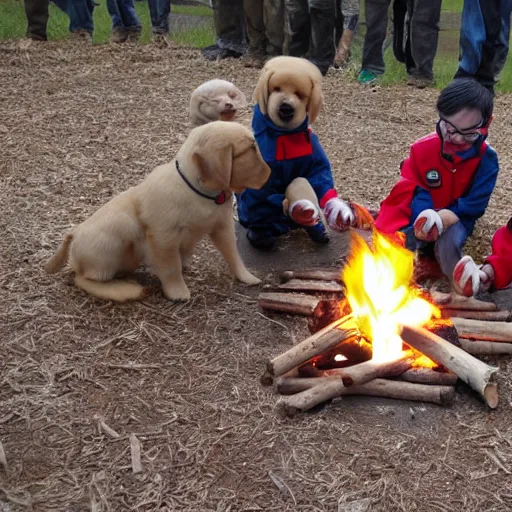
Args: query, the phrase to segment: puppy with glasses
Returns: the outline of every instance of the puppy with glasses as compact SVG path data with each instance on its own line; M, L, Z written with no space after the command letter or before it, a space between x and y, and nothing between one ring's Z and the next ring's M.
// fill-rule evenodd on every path
M293 229L304 228L315 244L326 244L329 240L321 216L322 211L329 226L336 231L343 231L352 226L369 228L373 220L368 212L362 207L350 204L339 198L334 186L330 163L317 137L308 126L317 119L323 104L323 96L321 86L322 77L318 67L305 59L294 57L280 56L270 60L265 64L256 86L253 99L255 105L252 123L253 131L264 159L271 168L271 177L260 190L248 189L237 196L238 214L241 224L247 228L247 237L254 247L265 250L275 248L275 238Z
M269 177L270 169L263 160L251 131L237 123L216 121L192 130L173 161L153 170L142 183L120 194L65 236L55 255L50 258L45 267L47 273L55 273L64 267L69 259L75 275L75 284L93 296L120 302L142 298L144 290L140 284L131 280L119 278L119 274L132 273L144 263L149 264L160 280L165 294L170 300L188 300L191 294L182 276L183 265L192 254L196 244L207 235L225 259L232 274L241 282L251 285L259 284L260 280L249 272L242 261L236 246L231 197L233 193L242 193L246 188L259 189Z

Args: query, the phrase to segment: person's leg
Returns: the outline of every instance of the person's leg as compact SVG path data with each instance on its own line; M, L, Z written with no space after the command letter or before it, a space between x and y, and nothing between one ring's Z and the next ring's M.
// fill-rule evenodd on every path
M142 26L135 9L134 0L117 0L119 11L121 18L129 39L133 40L137 40L139 38L142 28Z
M501 0L501 30L498 43L495 49L494 72L495 81L498 81L501 73L506 62L509 50L510 28L512 5L512 0Z
M494 57L495 49L499 42L501 26L500 0L465 0L463 6L460 36L460 52L459 67L454 78L472 76L492 91L494 86Z
M284 0L263 0L263 12L265 31L267 42L267 55L272 56L281 55L283 52L284 40Z
M459 221L448 228L439 238L435 245L435 257L440 266L443 273L450 281L453 286L453 272L455 267L462 257L463 253L462 249L468 237L467 231L460 221Z
M341 18L343 21L343 31L340 39L336 41L337 51L336 50L335 65L338 66L343 66L349 61L352 41L358 24L360 8L359 0L342 0L341 5Z
M112 22L112 33L111 40L116 43L120 43L126 41L127 37L128 37L119 8L118 1L116 0L107 0L106 3L108 12L111 18Z
M169 34L169 17L171 10L171 4L170 0L148 0L148 4L149 8L153 34L158 35L158 34L165 35Z
M383 46L386 36L388 20L388 11L391 0L365 0L366 26L366 33L363 47L362 70L359 78L360 82L369 82L375 79L375 75L384 73L385 67L383 52ZM364 72L370 72L374 76L367 80Z
M328 72L329 68L333 62L335 53L334 32L335 8L334 0L310 0L310 8L311 40L308 55L308 59L316 65L324 75Z
M267 39L266 41L264 18L264 0L244 0L244 8L249 46L248 52L244 57L244 62L246 66L253 67L260 67L263 65L266 53Z
M414 0L413 5L412 14L409 25L410 29L409 36L412 61L412 66L408 68L408 73L415 78L413 85L420 87L427 86L433 82L433 66L438 44L439 25L441 9L441 0Z
M309 49L310 42L311 28L309 12L308 0L284 0L285 16L285 31L287 32L288 44L288 53L290 56L303 57L306 55Z
M93 15L94 3L90 0L68 0L67 5L67 9L66 11L70 19L70 26L69 28L71 33L75 33L79 35L84 35L88 34L92 36L94 27L93 22Z
M24 7L27 20L27 37L36 40L44 41L47 40L47 33L46 31L49 14L48 9L49 0L24 0Z

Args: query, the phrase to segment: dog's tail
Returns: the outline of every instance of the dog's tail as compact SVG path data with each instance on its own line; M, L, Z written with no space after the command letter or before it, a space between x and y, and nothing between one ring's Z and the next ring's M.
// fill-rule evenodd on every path
M84 290L91 295L101 299L112 300L118 302L123 302L131 300L141 300L145 295L145 291L142 285L133 281L125 280L98 281L88 279L78 274L75 277L75 284L80 288Z
M69 252L71 243L73 239L73 233L67 233L64 238L56 253L48 260L44 267L45 273L51 274L55 273L62 269L66 264L69 258Z

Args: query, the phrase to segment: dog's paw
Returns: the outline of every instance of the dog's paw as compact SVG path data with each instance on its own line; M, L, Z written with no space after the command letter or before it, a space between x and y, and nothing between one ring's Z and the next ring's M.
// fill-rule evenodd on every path
M166 296L169 300L176 301L186 301L190 300L191 296L190 291L186 286L182 287L170 287L164 288L164 292Z
M238 276L238 280L243 283L252 286L260 284L262 281L258 278L249 272L242 274L242 276Z

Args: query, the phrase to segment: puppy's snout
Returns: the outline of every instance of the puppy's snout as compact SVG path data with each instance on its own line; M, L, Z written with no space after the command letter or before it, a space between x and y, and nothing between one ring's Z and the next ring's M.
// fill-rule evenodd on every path
M295 112L295 107L291 104L287 102L282 102L279 107L278 112L279 118L283 121L289 121L293 119Z
M230 110L234 109L234 105L232 103L228 102L226 102L225 105L225 109Z

